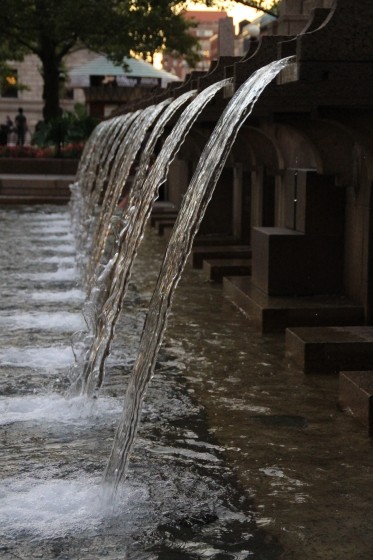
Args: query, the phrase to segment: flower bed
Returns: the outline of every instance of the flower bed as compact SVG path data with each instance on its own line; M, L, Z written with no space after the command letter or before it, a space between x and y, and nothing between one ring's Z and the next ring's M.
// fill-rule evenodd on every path
M0 158L21 158L44 159L54 158L71 159L79 159L81 155L84 145L83 143L75 143L73 144L67 144L61 147L58 154L56 147L47 147L43 148L35 146L16 146L10 145L4 146L0 146Z

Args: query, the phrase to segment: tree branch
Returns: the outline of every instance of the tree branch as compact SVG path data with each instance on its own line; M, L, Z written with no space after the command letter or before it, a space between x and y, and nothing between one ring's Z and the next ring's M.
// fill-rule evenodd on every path
M279 2L272 2L272 7L267 7L265 6L269 4L263 0L235 0L235 2L241 4L245 6L250 7L262 12L270 15L276 18L278 18L278 11L277 6Z

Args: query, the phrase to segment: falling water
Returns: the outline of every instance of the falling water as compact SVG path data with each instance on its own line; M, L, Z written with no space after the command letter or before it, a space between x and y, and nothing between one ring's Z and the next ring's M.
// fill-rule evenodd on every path
M127 114L105 122L106 127L98 140L95 144L94 150L90 151L87 156L91 161L90 170L95 169L88 173L89 180L82 179L70 187L72 192L72 196L71 205L78 259L80 261L80 268L84 269L89 249L88 245L91 238L95 222L95 213L99 198L104 188L108 183L112 164L120 147L123 143L128 130L137 114L129 113Z
M189 100L195 95L196 90L187 92L171 103L172 99L168 99L161 104L160 107L168 106L158 119L142 151L139 164L136 172L132 189L133 193L140 193L149 167L154 153L155 146L164 130L167 123L178 110ZM112 274L118 258L118 247L119 237L118 242L111 246L111 254L107 264L104 268L104 272L101 272L101 267L97 266L92 275L87 286L88 294L88 304L93 310L95 323L98 321L101 314L103 302L107 294L109 288L106 284L113 280ZM127 221L124 211L124 219L121 220L122 231L126 227ZM103 281L107 278L107 282Z
M92 174L87 181L82 184L81 189L86 200L86 205L84 209L87 217L89 217L91 211L100 194L105 179L109 173L110 164L120 144L123 140L134 117L132 114L128 114L106 122L105 130L100 142L91 156L92 163L91 164Z
M82 376L77 379L74 390L78 389L87 394L92 394L96 388L101 386L104 376L105 359L109 355L111 342L113 338L115 325L120 313L122 302L126 293L131 273L132 265L142 238L147 220L150 215L153 202L157 197L159 187L166 179L169 167L188 132L206 105L218 91L225 87L230 80L223 80L210 86L200 93L188 106L183 112L171 133L166 139L162 149L144 183L140 180L136 182L136 187L130 191L128 204L127 221L120 234L117 253L113 258L114 273L110 274L111 280L98 322L96 326L96 334L86 357ZM175 105L170 106L170 112L177 108L195 93L190 92L174 101Z
M108 186L105 193L97 226L92 242L92 252L87 273L88 279L100 263L104 254L108 238L113 229L112 218L117 207L120 197L129 175L137 154L144 140L146 134L165 106L165 103L161 103L155 106L151 106L143 110L134 122L126 136L125 143L125 150L123 156L118 158L119 154L116 156L119 163L114 180Z
M156 359L166 327L167 317L171 306L172 298L189 254L196 233L232 145L240 128L252 110L256 100L264 89L289 62L289 57L272 63L254 73L240 88L233 97L220 118L204 150L181 207L164 259L146 319L142 335L137 359L135 363L126 393L123 412L116 434L104 479L111 485L111 490L114 497L120 483L124 479L130 454L137 431L145 392L153 374Z
M94 174L92 170L97 168L97 159L96 154L100 153L101 145L104 145L108 128L108 123L104 121L98 124L86 143L80 159L78 168L76 182L70 186L71 193L70 206L71 217L74 231L78 244L84 220L86 199L87 184L94 182Z

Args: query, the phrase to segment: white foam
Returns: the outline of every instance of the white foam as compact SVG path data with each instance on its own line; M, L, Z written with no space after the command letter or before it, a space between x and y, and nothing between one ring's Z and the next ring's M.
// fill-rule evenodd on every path
M52 232L55 234L51 235L48 232L48 241L55 241L68 242L72 244L73 244L74 240L75 240L74 236L70 233L64 232Z
M48 256L35 259L34 261L42 263L55 264L53 263L62 264L74 264L75 262L75 257L72 255L68 255L64 256Z
M115 419L119 418L122 408L121 402L117 399L110 397L101 397L98 399L90 399L84 396L80 396L69 398L63 396L56 393L52 393L47 395L30 395L10 397L0 397L0 425L5 425L17 422L21 422L63 425L78 424L83 425L96 425L99 420L116 417Z
M19 480L7 479L3 481L0 500L0 534L9 538L16 538L21 531L32 535L46 537L66 536L68 534L75 534L97 529L100 524L114 515L112 507L104 497L100 479L85 475L75 480L58 479L50 480L42 480L29 478ZM140 488L134 489L128 488L124 496L124 501L121 505L122 510L132 503L144 503L148 497L146 490ZM136 512L132 505L132 515Z
M74 362L74 355L71 347L50 347L26 348L8 347L0 350L0 365L23 367L38 369L42 368L55 369L66 367Z
M83 302L85 298L85 293L83 290L75 289L60 291L44 291L32 292L26 296L31 299L36 301L51 302Z
M66 312L19 312L15 315L0 314L0 326L11 331L20 329L21 330L29 329L36 330L51 330L61 332L73 332L87 329L82 315L80 313Z
M43 252L49 252L53 251L53 254L57 255L60 254L69 254L74 255L75 253L75 249L74 245L68 245L70 244L62 245L64 244L59 244L56 246L52 246L52 247L47 245L43 246L38 250L38 254L42 253Z
M57 271L51 272L26 273L22 273L16 274L19 278L37 282L39 281L48 282L54 282L73 281L77 280L78 276L77 270L74 268L70 268L60 267Z

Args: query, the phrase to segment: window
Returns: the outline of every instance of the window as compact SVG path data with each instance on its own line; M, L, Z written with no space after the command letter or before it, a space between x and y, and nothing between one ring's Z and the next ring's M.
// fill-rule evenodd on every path
M18 81L17 70L13 69L9 69L9 73L2 78L1 87L1 96L7 98L18 98Z
M214 34L212 29L198 29L197 32L198 37L210 37Z

